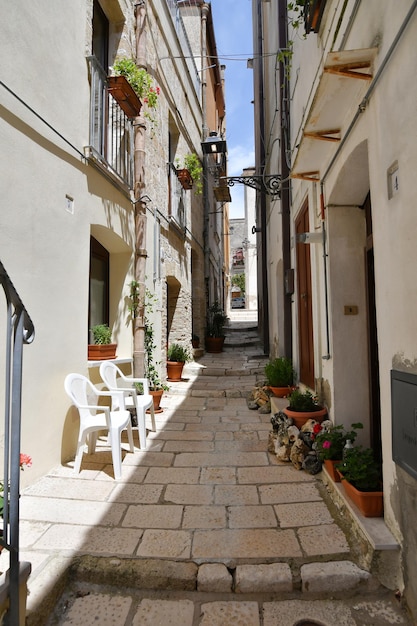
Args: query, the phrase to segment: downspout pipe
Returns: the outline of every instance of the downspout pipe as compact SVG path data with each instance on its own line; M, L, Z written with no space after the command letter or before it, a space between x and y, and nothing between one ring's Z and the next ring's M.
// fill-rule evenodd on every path
M258 278L261 285L261 292L262 296L260 313L261 317L258 322L262 329L262 333L263 349L265 354L269 354L269 321L268 298L268 276L267 253L267 237L266 200L265 193L259 193L259 218L261 246L261 266L258 270ZM263 42L262 25L263 13L261 0L258 0L257 7L257 31L258 77L259 119L257 122L259 125L260 140L258 145L259 149L259 164L257 174L263 173L265 168L265 106L263 68Z
M210 211L209 196L208 173L208 163L209 155L203 154L203 191L204 213L203 243L204 249L204 271L206 316L207 315L210 302L210 266L209 233L209 215ZM201 9L201 58L202 62L201 83L202 122L202 139L203 141L208 137L209 131L207 124L207 54L207 22L209 7L208 3L203 3Z
M285 282L286 272L289 272L291 268L291 244L290 185L283 185L281 191L281 202L282 242L283 272L283 281L281 288L283 293L284 335L283 339L284 355L288 358L292 359L292 345L293 341L292 330L292 293L286 293ZM286 96L289 92L289 84L286 89L280 89L281 140L280 144L281 158L281 172L282 180L289 180L290 176L290 170L286 156L286 143L284 133L290 134L290 117L287 109ZM287 49L287 0L278 0L278 44L280 49ZM281 62L279 74L280 78L279 85L283 85L288 79L285 74L285 68Z
M143 377L145 368L145 295L146 259L147 255L146 246L146 226L147 218L146 214L145 175L145 141L146 125L142 111L139 116L135 118L134 123L135 132L134 141L134 213L135 235L134 279L138 285L139 304L137 312L133 319L133 377ZM146 69L146 10L145 1L135 4L136 30L136 64L141 68Z

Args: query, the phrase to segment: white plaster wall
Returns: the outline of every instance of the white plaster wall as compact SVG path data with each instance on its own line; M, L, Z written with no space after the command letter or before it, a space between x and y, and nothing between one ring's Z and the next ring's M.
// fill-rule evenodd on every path
M0 123L1 150L0 155L2 211L0 234L1 259L35 324L36 335L32 345L24 347L23 371L22 450L33 456L33 468L22 476L23 481L32 481L60 462L72 457L79 421L63 390L63 382L67 372L78 371L87 374L88 271L90 234L93 230L112 255L110 318L120 357L131 354L131 330L126 324L127 310L124 301L126 278L130 269L133 225L131 204L125 196L83 160L79 154L88 143L89 125L89 86L85 56L86 42L86 2L52 4L45 0L30 6L20 1L0 10L2 27L1 51L4 67L2 78L5 84L70 142L76 150L54 133L2 87L0 93L1 118ZM66 194L74 199L73 215L66 210Z
M329 48L351 50L376 46L378 50L374 67L374 77L381 67L382 74L371 94L368 103L324 181L326 224L328 228L331 359L322 363L322 376L330 394L333 416L337 422L362 421L367 424L366 365L367 357L365 351L366 332L363 258L365 243L364 221L355 205L361 204L370 188L372 206L376 304L378 337L385 509L385 521L403 546L402 561L407 600L416 614L416 565L411 556L417 544L415 526L408 520L415 519L416 481L392 462L392 449L390 370L394 369L417 373L416 322L417 293L415 282L417 220L415 208L415 175L417 160L415 137L417 132L415 66L414 50L417 33L417 15L416 10L400 35L400 27L413 3L409 0L382 4L376 0L358 4L358 13L352 14L354 2L347 2L345 15L341 16L342 2L331 1L319 37L310 34L305 41L297 40L293 66L295 70L293 85L292 145L299 143L302 121L314 97L314 83L322 50L326 53ZM316 271L318 258L313 258L313 282L315 326L323 328L323 280ZM293 181L293 210L295 216L307 193L310 201L317 192L311 183ZM396 160L399 167L399 192L389 200L387 186L387 171ZM343 316L343 306L350 303L358 305L359 316ZM400 40L390 60L385 63L387 54L397 32ZM356 112L353 102L344 122L345 131ZM402 585L401 577L392 571L392 583ZM318 164L322 177L328 165L328 161ZM316 359L323 342L316 344ZM366 430L362 442L367 443Z
M132 333L128 307L129 283L133 277L134 216L131 202L125 194L82 158L80 153L89 142L90 87L85 56L91 53L91 0L49 2L44 0L28 5L19 0L7 6L0 5L2 81L70 142L74 149L0 86L0 193L2 200L0 223L0 257L35 324L36 334L32 345L24 347L22 426L22 450L34 457L31 470L22 474L23 483L31 482L61 462L73 458L78 427L78 418L63 390L64 377L71 371L80 371L98 382L97 368L87 371L89 261L90 235L94 235L110 252L110 321L118 348L118 356L130 358L132 354ZM147 241L148 258L146 271L150 286L159 298L154 323L163 348L166 334L166 298L164 261L159 281L153 285L154 253L154 213L161 221L161 246L172 259L183 288L179 324L191 341L191 247L195 247L197 258L202 258L202 198L188 195L185 239L178 241L169 234L166 165L168 158L168 112L174 112L181 137L180 155L193 151L199 153L202 123L200 102L183 60L175 58L182 55L165 1L148 2L150 26L148 38L149 71L161 89L153 135L149 124L146 132L145 191L152 200L148 208ZM126 0L105 0L102 7L117 21L112 30L111 47L130 56L135 53L133 5ZM66 194L74 199L74 213L66 211ZM4 354L0 354L0 378L4 380ZM4 308L0 305L0 329L4 330ZM0 401L4 392L1 386Z

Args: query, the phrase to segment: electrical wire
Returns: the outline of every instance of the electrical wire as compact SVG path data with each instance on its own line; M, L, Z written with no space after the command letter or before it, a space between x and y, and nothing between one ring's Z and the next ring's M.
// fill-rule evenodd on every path
M87 160L83 152L82 152L67 139L38 113L11 89L2 81L0 79L0 85L2 86L15 98L52 131L58 136L78 154L80 155L82 159Z

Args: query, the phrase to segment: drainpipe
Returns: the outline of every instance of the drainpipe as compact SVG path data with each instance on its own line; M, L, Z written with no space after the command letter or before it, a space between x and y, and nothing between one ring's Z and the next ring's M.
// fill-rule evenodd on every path
M146 203L141 199L145 197L144 191L145 187L145 134L146 128L144 116L141 112L134 122L135 133L134 138L134 206L135 240L134 279L139 284L139 307L136 315L133 320L133 377L144 377L145 340L144 318L146 263L147 252L146 247ZM136 64L140 67L146 69L146 9L144 0L140 0L135 6L136 28Z
M209 257L210 253L209 246L209 215L210 211L208 177L208 163L209 155L203 154L203 187L204 209L204 225L203 234L204 256L205 305L207 316L210 300L210 295L209 291L210 281L210 270ZM206 139L209 133L207 125L207 81L206 77L207 57L207 18L210 6L206 3L203 3L201 9L201 57L202 61L201 84L202 127L202 141Z
M261 287L262 298L260 314L260 318L257 323L262 330L263 349L265 354L269 354L269 322L268 299L268 276L267 253L266 216L266 198L264 193L259 193L259 225L260 229L259 236L261 240L261 250L260 269L258 266L258 280ZM259 132L260 136L259 147L259 165L257 168L257 174L263 173L265 169L265 122L264 109L265 105L264 96L263 63L262 55L263 51L262 20L263 16L261 0L258 0L257 9L257 28L258 78L259 82L258 89L259 106L258 110L259 114Z
M284 351L284 355L292 360L292 293L287 293L285 276L291 269L291 248L290 244L291 230L290 195L290 184L281 187L282 232L283 282L281 288L283 293L284 311L284 336L283 341ZM285 89L280 89L281 136L280 148L281 152L281 174L282 180L289 180L290 170L288 163L286 134L289 142L290 134L290 118L288 109L289 105L289 81L285 74L284 64L281 62L279 73L279 85L285 85ZM278 5L278 44L280 49L287 49L287 0L279 0Z

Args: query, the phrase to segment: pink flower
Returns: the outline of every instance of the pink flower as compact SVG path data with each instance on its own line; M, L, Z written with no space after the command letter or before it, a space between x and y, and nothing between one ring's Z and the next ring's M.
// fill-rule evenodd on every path
M20 456L20 466L23 471L25 464L27 467L31 467L32 465L32 459L30 455L21 453Z
M327 440L325 440L322 445L323 448L325 449L329 449L331 446L331 442Z

